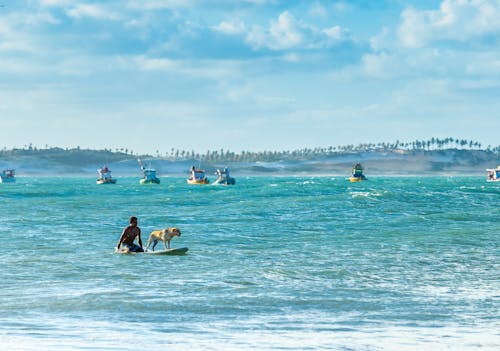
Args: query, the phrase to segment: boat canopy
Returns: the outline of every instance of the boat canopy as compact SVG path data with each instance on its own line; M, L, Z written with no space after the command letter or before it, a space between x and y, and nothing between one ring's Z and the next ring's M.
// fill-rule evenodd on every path
M488 176L488 180L493 180L495 181L500 180L500 166L495 169L486 169Z
M193 175L195 179L201 179L205 178L205 172L204 170L200 170L198 169L194 171Z
M15 170L13 169L6 169L8 170L3 170L2 172L2 176L5 177L9 178L10 177L14 177L15 175Z
M154 169L143 169L144 176L148 178L152 178L156 177L156 170Z
M358 163L353 167L352 174L353 172L353 176L362 176L363 174L363 168L361 164L359 163Z
M111 178L111 170L106 166L97 170L99 177L102 178L106 179L107 178Z

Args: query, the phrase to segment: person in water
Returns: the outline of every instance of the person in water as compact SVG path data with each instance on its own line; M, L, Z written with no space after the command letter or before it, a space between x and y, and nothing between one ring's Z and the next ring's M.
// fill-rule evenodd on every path
M130 217L130 225L125 228L121 236L117 245L117 251L119 251L122 245L127 248L129 252L144 252L143 247L141 236L141 231L137 224L138 224L138 218L133 216L134 217ZM137 236L139 246L133 242Z

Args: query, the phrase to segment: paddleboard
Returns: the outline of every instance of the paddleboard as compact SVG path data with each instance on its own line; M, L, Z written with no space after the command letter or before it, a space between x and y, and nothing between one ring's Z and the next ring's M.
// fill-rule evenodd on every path
M137 252L121 251L123 250L118 251L117 252L115 248L115 253L122 254L139 254L160 255L184 255L188 251L188 247L184 247L180 248L173 248L165 250L161 250L144 252Z

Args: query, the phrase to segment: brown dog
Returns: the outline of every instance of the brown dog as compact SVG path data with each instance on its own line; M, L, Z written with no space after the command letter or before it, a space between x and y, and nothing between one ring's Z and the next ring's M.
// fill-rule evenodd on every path
M147 246L145 251L147 251L151 243L154 241L154 243L152 249L154 252L155 247L160 240L164 242L165 248L166 249L170 249L170 242L172 238L176 236L180 237L181 235L181 231L177 228L167 228L165 229L153 231L151 232L148 241ZM167 248L167 244L168 242L168 246Z

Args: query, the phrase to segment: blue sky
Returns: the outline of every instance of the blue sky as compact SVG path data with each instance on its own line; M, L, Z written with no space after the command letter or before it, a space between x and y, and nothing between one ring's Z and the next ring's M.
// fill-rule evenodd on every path
M270 0L130 0L90 1L57 0L1 0L0 5L0 147L19 147L23 145L102 148L128 148L141 153L166 152L176 148L201 152L220 149L262 151L389 141L452 137L470 139L497 146L500 121L500 0L413 0L292 1Z

